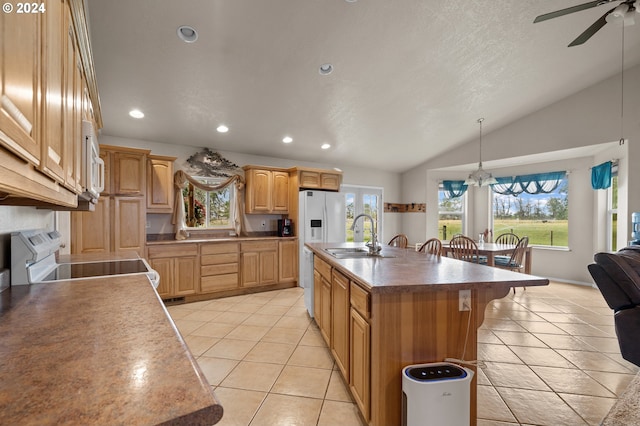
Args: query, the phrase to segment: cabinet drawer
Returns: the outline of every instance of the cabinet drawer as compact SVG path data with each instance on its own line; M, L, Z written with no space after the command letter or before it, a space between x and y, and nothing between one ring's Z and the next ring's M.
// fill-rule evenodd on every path
M369 293L364 290L359 286L352 282L350 288L351 289L350 296L350 302L352 307L365 318L369 318L370 314L369 303L370 297Z
M211 292L223 290L233 289L238 287L238 276L237 272L232 274L217 275L205 277L201 277L201 292Z
M238 267L238 263L231 263L227 264L213 265L201 266L201 277L216 275L221 275L226 274L237 273L239 268Z
M219 254L201 255L201 265L215 265L233 263L238 263L238 253L222 253L224 254Z
M263 242L251 242L241 243L241 251L243 252L266 251L273 250L273 251L277 250L277 246L278 242L276 241L267 241Z
M170 244L172 245L167 245L149 246L147 249L149 258L174 257L197 256L198 252L197 244Z
M238 243L218 243L214 244L201 244L201 254L204 255L224 253L234 253L238 252Z
M326 280L330 281L331 279L331 269L330 265L316 256L315 258L314 256L314 269L316 269Z

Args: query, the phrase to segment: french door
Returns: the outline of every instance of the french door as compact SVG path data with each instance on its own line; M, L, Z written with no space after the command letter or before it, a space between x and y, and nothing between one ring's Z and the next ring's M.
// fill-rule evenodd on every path
M382 205L382 188L342 185L341 190L345 195L346 215L346 241L361 242L371 240L371 222L366 218L359 218L353 230L351 228L354 218L360 214L364 213L370 215L376 223L375 229L379 238L382 234L382 223L381 219Z

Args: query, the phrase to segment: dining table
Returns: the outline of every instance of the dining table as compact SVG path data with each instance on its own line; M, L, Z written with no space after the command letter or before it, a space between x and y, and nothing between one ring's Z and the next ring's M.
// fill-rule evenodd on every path
M487 256L487 266L495 266L495 255L511 255L516 246L509 244L502 244L486 242L477 242L478 252L479 256ZM531 274L532 254L531 246L527 246L525 249L524 262L524 274ZM444 256L448 254L451 250L448 241L443 241L442 248Z

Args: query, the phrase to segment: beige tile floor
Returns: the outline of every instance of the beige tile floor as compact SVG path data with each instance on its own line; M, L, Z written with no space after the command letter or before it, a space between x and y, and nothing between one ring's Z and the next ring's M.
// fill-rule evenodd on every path
M491 303L487 309L484 323L479 331L478 358L485 363L478 371L478 425L598 425L637 372L637 368L621 358L613 325L612 313L596 288L551 282L548 287L531 287ZM302 288L282 290L167 307L170 313L226 411L220 425L269 425L362 425L355 406L316 325L309 318L304 307Z

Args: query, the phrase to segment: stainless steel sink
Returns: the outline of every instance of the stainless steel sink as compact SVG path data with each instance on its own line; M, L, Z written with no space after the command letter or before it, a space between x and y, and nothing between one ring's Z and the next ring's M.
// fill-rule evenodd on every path
M341 247L337 248L328 248L323 250L334 257L339 259L356 258L365 258L370 257L387 258L396 257L394 256L385 255L381 253L373 254L369 254L369 249L365 247L350 247L346 248Z

